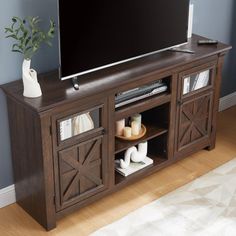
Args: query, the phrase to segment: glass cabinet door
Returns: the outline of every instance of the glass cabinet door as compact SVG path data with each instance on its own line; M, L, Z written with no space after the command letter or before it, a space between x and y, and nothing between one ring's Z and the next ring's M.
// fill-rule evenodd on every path
M95 130L101 127L101 112L102 108L98 107L81 113L74 114L64 119L60 120L59 121L59 141L61 142L76 136L92 130Z
M211 71L210 69L201 72L190 75L183 78L183 89L182 94L184 95L188 94L197 90L199 90L208 86L211 85Z

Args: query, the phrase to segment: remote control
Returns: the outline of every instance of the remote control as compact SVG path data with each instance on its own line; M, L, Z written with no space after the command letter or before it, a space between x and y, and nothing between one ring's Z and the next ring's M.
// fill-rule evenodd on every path
M198 40L198 45L214 45L218 44L218 41L216 40Z

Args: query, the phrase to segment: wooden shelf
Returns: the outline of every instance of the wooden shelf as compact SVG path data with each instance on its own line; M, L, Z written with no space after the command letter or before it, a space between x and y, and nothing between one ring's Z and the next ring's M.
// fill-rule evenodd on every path
M135 103L128 104L120 108L117 108L116 112L115 113L115 118L116 120L120 120L127 117L131 116L131 115L136 113L140 113L158 106L162 105L171 101L171 94L167 92L165 92L158 95L141 100L134 102Z
M168 130L164 128L161 128L151 124L145 124L146 128L147 128L147 132L144 137L141 138L137 140L133 141L127 141L116 138L115 143L115 154L116 154L123 151L127 150L127 149L140 143L141 142L147 141L151 139L159 136L164 134L168 132Z
M115 172L115 183L116 185L125 184L130 181L132 181L136 179L136 178L140 178L142 175L145 176L149 173L154 171L158 168L160 168L165 165L168 161L168 159L167 159L162 156L158 156L150 155L148 153L148 157L152 158L154 162L153 165L147 167L141 170L140 170L133 174L129 176L125 177L120 174L116 171Z

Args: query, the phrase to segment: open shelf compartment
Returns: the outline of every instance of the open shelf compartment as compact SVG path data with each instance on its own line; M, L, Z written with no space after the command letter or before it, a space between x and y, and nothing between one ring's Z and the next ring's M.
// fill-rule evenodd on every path
M118 108L116 108L115 117L116 120L119 120L126 115L132 115L132 113L140 113L146 110L151 109L154 107L156 107L166 103L169 103L171 100L171 76L169 76L158 80L155 82L160 81L164 84L163 85L167 86L167 90L158 94L147 97L122 106ZM151 85L153 82L149 84Z
M153 170L153 169L160 168L164 163L168 161L167 150L167 140L168 134L166 133L161 136L155 137L149 140L148 143L148 152L147 156L153 160L153 164L134 173L126 177L125 177L119 173L115 170L115 183L116 185L121 184L125 182L130 181L145 173L145 174ZM125 151L124 151L117 153L115 156L115 160L119 160L124 158Z
M129 141L123 140L116 138L115 143L115 154L126 150L131 147L136 145L141 142L144 142L167 133L168 133L168 125L169 117L168 119L169 113L169 104L164 104L160 106L141 113L142 117L142 123L146 126L147 132L143 138L133 141Z

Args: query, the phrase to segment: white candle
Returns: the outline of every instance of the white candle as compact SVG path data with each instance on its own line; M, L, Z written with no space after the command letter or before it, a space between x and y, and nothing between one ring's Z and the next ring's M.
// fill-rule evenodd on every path
M116 135L121 136L123 136L125 124L125 119L123 119L121 120L116 122Z
M131 117L131 122L135 121L139 123L139 132L141 129L142 119L142 115L140 114L136 114Z
M140 123L138 121L134 121L131 123L132 135L136 136L140 134Z
M131 127L125 127L124 130L124 137L129 138L132 136L132 131Z

